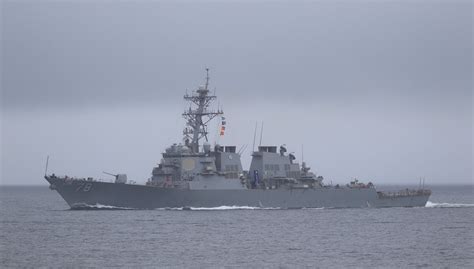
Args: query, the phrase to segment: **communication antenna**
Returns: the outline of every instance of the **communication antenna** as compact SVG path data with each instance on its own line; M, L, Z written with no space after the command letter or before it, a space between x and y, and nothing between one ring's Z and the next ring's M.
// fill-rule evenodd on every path
M256 139L257 125L259 123L255 122L254 136L253 141L252 151L255 151L255 141Z
M208 88L210 76L209 78L209 68L206 68L206 82L205 87L206 91Z
M260 141L259 145L260 147L262 143L263 131L264 123L262 120L261 130L260 137Z
M46 160L45 171L45 178L47 176L47 172L49 163L49 155L48 155Z

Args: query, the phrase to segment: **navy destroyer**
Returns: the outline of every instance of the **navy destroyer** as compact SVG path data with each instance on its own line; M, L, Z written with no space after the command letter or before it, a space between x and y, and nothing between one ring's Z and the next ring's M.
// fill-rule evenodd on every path
M50 189L57 191L72 209L120 208L133 209L178 208L210 208L226 206L236 207L279 208L283 209L296 208L339 208L388 207L412 207L425 206L432 191L423 188L402 190L397 192L379 192L371 182L365 184L355 180L343 186L323 183L323 177L312 172L305 162L297 163L294 154L288 153L285 146L258 146L256 151L252 150L250 169L244 170L241 163L241 152L236 150L236 146L227 146L209 143L208 125L214 118L221 120L219 131L221 136L225 132L226 122L221 109L213 110L210 105L217 98L209 90L209 74L207 69L205 84L190 94L184 95L184 99L189 102L189 107L182 115L186 121L182 143L173 144L164 151L160 163L152 169L151 175L146 184L141 185L127 179L126 174L114 174L115 182L107 182L92 178L77 178L45 173L45 178L50 184Z

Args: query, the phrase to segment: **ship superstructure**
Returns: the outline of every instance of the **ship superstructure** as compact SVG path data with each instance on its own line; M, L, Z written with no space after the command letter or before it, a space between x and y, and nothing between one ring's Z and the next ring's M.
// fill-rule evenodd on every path
M297 158L292 154L286 154L287 150L283 144L277 153L277 146L259 146L257 151L252 153L252 162L250 168L251 173L242 170L241 155L236 152L236 146L222 146L218 144L210 145L208 138L208 123L217 116L223 116L223 111L219 109L215 110L210 109L212 101L216 99L215 95L209 95L209 72L206 68L206 83L190 94L185 94L184 99L190 103L189 107L182 115L186 121L186 125L183 131L183 143L174 144L167 148L159 165L153 169L152 176L147 185L165 188L204 189L233 189L237 190L254 189L276 189L284 187L299 188L311 188L322 187L322 177L316 177L304 163L301 169L299 164L293 161ZM201 145L200 140L205 140Z

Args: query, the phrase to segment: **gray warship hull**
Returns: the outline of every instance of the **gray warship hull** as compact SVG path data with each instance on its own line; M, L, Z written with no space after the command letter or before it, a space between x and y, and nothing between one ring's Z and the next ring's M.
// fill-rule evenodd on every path
M424 207L431 193L423 192L407 195L396 195L388 196L378 192L373 188L339 188L331 187L312 189L287 189L265 190L261 189L223 190L197 190L166 188L131 184L121 184L93 181L75 180L46 177L52 189L58 192L72 209L146 209L169 208L210 208L224 206L232 206L287 209L302 208L335 208L398 207Z
M255 127L250 166L248 170L242 169L241 156L246 146L241 147L238 152L236 145L220 145L215 142L213 148L208 141L209 130L207 125L212 119L219 117L219 137L224 136L228 124L221 108L213 109L211 104L217 97L209 92L209 69L206 69L205 85L199 86L197 90L187 93L182 97L190 106L181 114L186 121L183 131L182 143L174 143L163 151L161 160L152 170L151 176L145 185L129 184L135 181L128 181L126 174L103 173L116 177L113 184L90 178L84 179L47 175L49 158L46 163L45 178L50 184L50 188L56 190L73 209L114 208L144 209L167 208L209 208L227 206L273 208L352 208L375 207L409 207L424 206L432 191L422 189L414 190L407 189L394 193L378 192L370 181L366 184L355 179L345 186L324 185L322 176L316 175L304 161L302 153L301 166L297 161L294 152L289 152L285 144L279 146L262 146L263 122L260 134L260 143L255 151L255 141L257 126Z

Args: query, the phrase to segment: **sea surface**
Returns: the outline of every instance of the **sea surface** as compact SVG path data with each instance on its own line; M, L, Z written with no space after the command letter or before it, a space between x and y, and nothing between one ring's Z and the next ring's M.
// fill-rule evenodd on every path
M433 193L426 207L414 208L358 209L314 209L282 210L226 207L195 210L107 210L78 211L70 210L60 196L46 187L0 187L0 268L80 268L84 267L181 268L218 268L227 267L260 268L462 268L474 268L474 190L472 185L460 186L430 186ZM398 189L393 186L385 186L385 189Z

